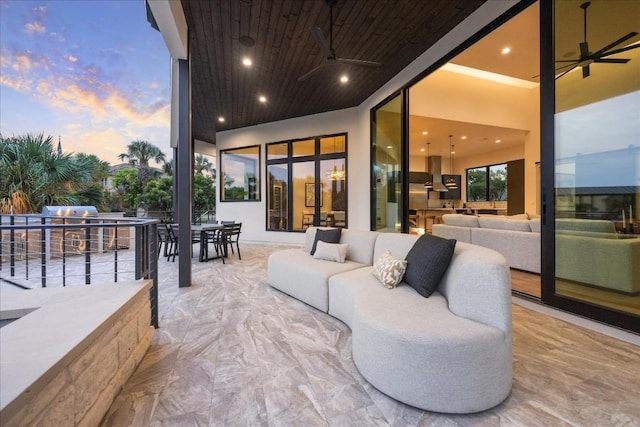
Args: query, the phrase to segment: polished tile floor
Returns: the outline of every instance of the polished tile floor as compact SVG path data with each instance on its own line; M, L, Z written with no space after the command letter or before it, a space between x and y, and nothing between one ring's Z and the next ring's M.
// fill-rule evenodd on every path
M492 410L470 415L450 415L425 412L398 402L377 391L358 372L350 356L350 331L344 324L266 285L266 259L278 246L241 244L243 260L233 256L225 266L219 261L193 264L193 287L180 289L177 285L177 264L160 259L160 325L151 348L110 409L103 422L105 426L361 426L640 426L640 347L565 322L519 306L513 305L514 339L514 370L513 391L507 400Z

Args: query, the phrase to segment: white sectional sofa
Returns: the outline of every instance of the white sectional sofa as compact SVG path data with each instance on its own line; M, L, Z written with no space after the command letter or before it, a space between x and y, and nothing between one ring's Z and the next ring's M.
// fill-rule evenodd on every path
M540 219L529 219L489 215L485 216L480 216L457 214L444 214L443 219L444 224L434 224L432 234L444 238L454 238L459 241L470 243L495 250L505 257L510 267L540 274L541 261Z
M364 377L379 390L395 399L425 410L448 413L472 413L488 409L502 402L510 393L512 381L512 342L510 273L505 259L495 251L461 242L456 244L451 262L437 290L427 299L403 282L394 289L386 289L372 273L372 264L388 249L397 258L404 259L419 236L343 229L340 242L349 244L345 264L312 258L310 252L317 228L307 229L305 247L289 249L273 253L268 259L268 284L345 322L352 329L352 351L354 363Z

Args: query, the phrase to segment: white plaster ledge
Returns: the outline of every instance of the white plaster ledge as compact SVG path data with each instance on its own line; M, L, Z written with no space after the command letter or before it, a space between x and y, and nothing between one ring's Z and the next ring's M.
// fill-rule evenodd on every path
M126 311L133 300L143 292L147 297L152 283L148 281L126 282L62 288L41 288L21 292L3 293L0 303L0 319L8 319L23 316L0 329L0 414L2 419L9 420L36 395L72 361L112 325L116 322L120 315Z

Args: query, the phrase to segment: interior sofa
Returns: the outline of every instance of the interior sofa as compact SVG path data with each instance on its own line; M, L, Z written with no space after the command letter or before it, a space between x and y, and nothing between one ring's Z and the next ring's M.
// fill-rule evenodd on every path
M613 222L605 220L568 219L556 219L556 277L574 282L610 289L621 292L632 294L640 293L640 238L620 235L616 232Z
M445 238L454 238L459 241L481 246L495 250L505 257L510 267L539 274L541 263L540 218L528 219L526 215L521 215L508 217L491 215L481 216L458 214L444 214L443 219L444 224L434 224L432 230L433 235Z
M606 220L593 220L570 218L559 218L555 220L556 236L556 278L631 294L640 293L640 239L636 237L631 238L617 233L613 222ZM523 216L507 217L463 215L461 214L444 214L443 218L444 224L433 224L433 235L445 238L451 238L493 249L505 256L510 267L540 274L541 241L540 236L540 218L527 220Z
M304 247L287 249L273 253L268 260L268 282L271 286L343 321L352 329L352 359L363 377L379 390L397 400L425 410L447 413L473 413L494 407L509 395L512 383L512 338L510 274L505 258L494 251L462 242L456 244L451 261L436 291L427 299L403 281L393 289L386 288L372 273L374 261L388 250L398 259L404 259L419 237L414 235L343 229L339 244L348 244L345 263L315 259L310 253L318 227L310 227L306 232Z

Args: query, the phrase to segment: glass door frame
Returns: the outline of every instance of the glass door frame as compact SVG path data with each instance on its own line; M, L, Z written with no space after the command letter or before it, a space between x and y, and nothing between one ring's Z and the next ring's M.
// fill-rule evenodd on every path
M640 322L636 316L565 297L555 292L556 276L555 266L556 258L555 240L556 236L555 223L555 115L555 57L554 34L554 0L540 0L540 39L541 68L540 103L541 139L540 143L541 205L541 299L544 304L614 326L640 333Z

